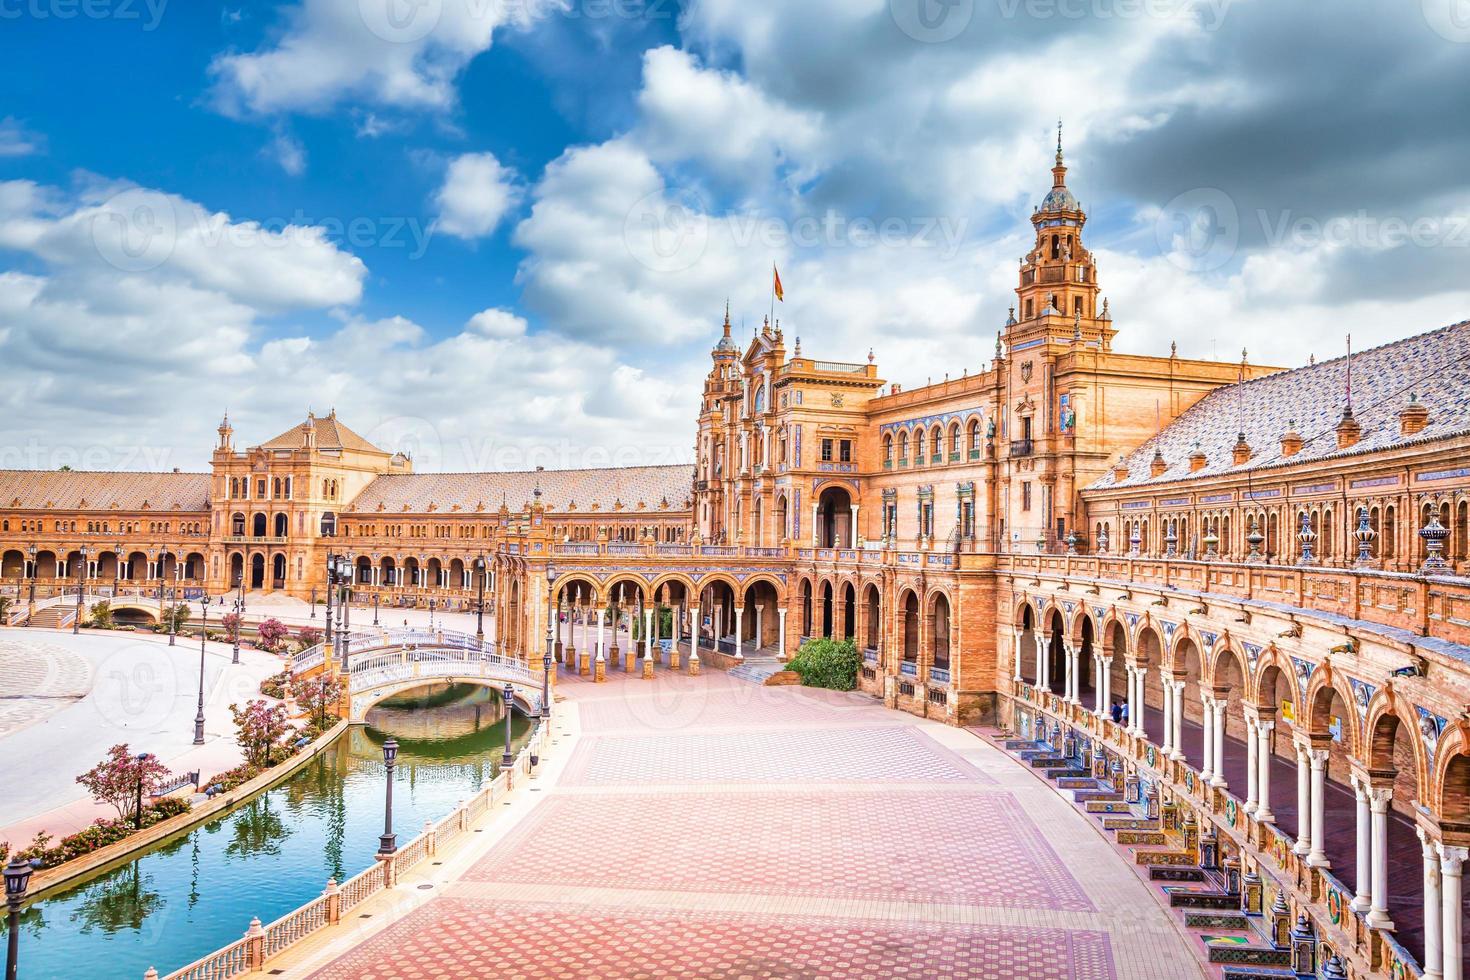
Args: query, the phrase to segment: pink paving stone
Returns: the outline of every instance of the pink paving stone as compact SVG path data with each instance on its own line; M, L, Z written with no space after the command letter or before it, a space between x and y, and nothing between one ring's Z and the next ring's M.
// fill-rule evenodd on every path
M320 980L419 980L423 978L638 978L697 977L717 980L744 978L972 978L976 980L1115 980L1109 938L1100 931L905 923L901 925L858 920L721 914L633 912L609 908L555 908L539 905L438 898L313 975Z
M609 684L589 696L585 687L576 691L583 731L594 734L623 730L672 731L694 729L837 725L903 726L908 716L886 710L870 697L858 694L786 687L771 688L742 681L731 682L722 674L713 671L696 679L682 678L678 689L631 682Z
M1095 908L1025 811L1008 792L887 792L610 795L566 795L549 798L471 870L465 880L541 884L555 867L558 885L670 891L734 893L864 900L952 903L980 907L1095 912ZM589 848L586 843L606 834L617 828L617 847ZM880 852L860 846L869 840Z
M917 730L906 727L715 733L673 733L645 736L606 736L583 738L559 782L567 786L632 785L710 783L828 782L970 782L993 784L994 780Z

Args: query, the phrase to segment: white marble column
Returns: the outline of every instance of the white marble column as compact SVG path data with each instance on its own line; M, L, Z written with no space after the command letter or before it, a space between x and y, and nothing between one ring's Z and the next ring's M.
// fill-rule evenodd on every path
M1214 704L1213 725L1213 778L1210 785L1217 788L1227 789L1228 785L1223 771L1226 713L1228 697L1217 697L1213 699Z
M655 651L654 616L654 611L651 606L645 609L643 637L645 659L651 662L656 662Z
M1331 864L1325 853L1325 790L1328 749L1311 749L1309 753L1311 782L1311 845L1308 855L1308 864L1314 867L1331 868Z
M1106 689L1107 679L1107 673L1103 663L1103 655L1094 651L1093 655L1094 683L1094 713L1096 717L1101 718L1107 717L1108 706Z
M1161 707L1163 722L1163 739L1160 748L1163 755L1167 757L1171 754L1173 730L1172 719L1176 709L1171 682L1165 677L1161 686L1162 690L1162 703Z
M1014 635L1014 675L1013 680L1018 682L1022 680L1023 634L1021 630L1015 630Z
M1033 632L1033 636L1035 648L1036 670L1036 685L1038 689L1044 690L1048 688L1046 673L1045 643L1042 636L1039 632Z
M1297 784L1297 841L1293 848L1294 853L1304 856L1308 854L1311 844L1311 804L1309 751L1304 745L1294 744L1297 764L1296 772Z
M1247 796L1244 806L1245 813L1249 815L1255 811L1258 800L1258 780L1257 776L1258 762L1258 750L1256 730L1256 718L1248 711L1245 715L1245 738L1247 753Z
M778 658L783 662L787 660L786 628L786 622L787 610L784 606L777 609L778 615L778 628L779 632L778 641Z
M1416 827L1416 832L1421 842L1423 873L1423 897L1425 932L1424 955L1422 963L1423 980L1442 980L1442 938L1443 925L1441 871L1437 842L1421 827Z
M1463 980L1463 970L1462 961L1464 916L1462 906L1462 881L1463 865L1467 857L1467 848L1439 845L1442 898L1442 980Z
M1366 781L1354 775L1351 780L1356 802L1355 817L1355 895L1350 904L1354 910L1365 913L1371 908L1372 880L1372 853L1371 814L1369 788Z
M1074 687L1076 672L1074 665L1074 652L1069 642L1063 640L1064 662L1064 700L1070 703L1075 702Z
M1171 758L1178 762L1185 759L1182 747L1182 733L1184 694L1185 683L1182 679L1168 682L1172 685L1174 703L1176 707L1172 719Z
M812 511L812 543L813 547L821 547L820 537L819 522L820 507L819 503L814 503Z
M1261 823L1272 823L1275 818L1270 806L1270 789L1272 754L1270 741L1275 721L1265 722L1257 719L1256 732L1258 741L1257 756L1258 773L1257 782L1258 802L1254 817Z
M763 606L757 603L754 607L756 618L756 626L753 645L758 654L763 647Z
M742 623L743 607L737 606L733 609L735 625L734 626L735 635L734 650L734 657L738 661L743 659L742 646Z
M1145 677L1146 667L1133 667L1133 689L1130 695L1130 724L1135 735L1140 736L1145 735L1143 714L1144 710L1144 699Z
M850 509L850 519L849 548L857 548L859 539L858 531L859 509L859 504L853 503Z
M596 640L596 650L595 663L605 663L604 648L604 629L607 612L606 606L600 606L598 613Z
M1212 782L1214 757L1213 746L1214 727L1213 722L1214 698L1210 695L1202 691L1200 695L1203 710L1201 719L1203 752L1200 769L1201 782L1208 783Z
M699 662L698 649L699 638L701 623L698 605L691 605L690 610L690 642L691 646L690 663L694 664Z
M1372 874L1371 905L1367 918L1368 925L1385 930L1392 930L1394 925L1387 909L1388 897L1388 812L1393 792L1391 786L1382 788L1370 787L1368 791L1371 820L1371 852Z

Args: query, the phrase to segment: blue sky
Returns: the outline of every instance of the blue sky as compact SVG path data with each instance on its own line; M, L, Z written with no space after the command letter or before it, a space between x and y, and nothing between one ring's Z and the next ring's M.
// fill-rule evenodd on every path
M1349 330L1359 345L1382 342L1469 316L1470 195L1465 185L1470 29L1466 0L1344 1L1330 15L1306 0L624 0L308 0L227 4L194 0L0 0L0 426L0 467L200 468L227 408L244 443L264 440L312 410L336 409L350 425L391 447L413 447L422 469L480 469L688 460L698 384L727 296L747 330L768 310L770 263L779 261L788 295L777 314L810 354L857 361L873 347L884 376L909 386L988 362L1030 232L1025 218L1048 186L1055 120L1064 116L1071 186L1091 212L1089 235L1125 350L1159 351L1176 341L1183 355L1294 364L1339 352Z

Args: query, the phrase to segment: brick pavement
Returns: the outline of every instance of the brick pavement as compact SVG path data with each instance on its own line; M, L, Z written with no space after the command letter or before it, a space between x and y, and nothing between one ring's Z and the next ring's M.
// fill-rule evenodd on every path
M284 974L338 980L435 977L798 978L839 977L1094 978L1112 980L1174 980L1202 975L1183 935L1110 845L1049 788L972 734L877 708L865 696L762 689L717 675L709 681L663 674L653 682L613 675L603 686L562 678L566 730L552 753L571 753L549 769L531 804L462 859L423 903L353 939L353 949L319 953Z

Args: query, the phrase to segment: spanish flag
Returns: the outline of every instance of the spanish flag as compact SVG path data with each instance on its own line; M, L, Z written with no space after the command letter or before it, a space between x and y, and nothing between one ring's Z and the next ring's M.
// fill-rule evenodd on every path
M784 302L784 290L779 275L779 271L773 263L773 275L774 279L773 286L774 295L777 300Z

